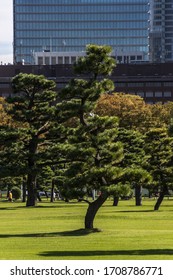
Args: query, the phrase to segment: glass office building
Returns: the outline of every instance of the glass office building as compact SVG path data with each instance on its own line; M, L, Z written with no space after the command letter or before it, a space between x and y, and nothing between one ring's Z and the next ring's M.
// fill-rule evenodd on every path
M149 44L149 57L151 62L166 62L173 61L173 0L150 0L150 23Z
M85 50L85 46L90 43L102 45L108 45L112 46L115 55L120 62L124 62L139 60L148 60L148 29L149 9L148 0L13 0L14 12L14 63L20 62L23 60L27 63L33 63L33 53L42 51L47 52L80 52ZM123 61L122 57L127 57L127 61Z

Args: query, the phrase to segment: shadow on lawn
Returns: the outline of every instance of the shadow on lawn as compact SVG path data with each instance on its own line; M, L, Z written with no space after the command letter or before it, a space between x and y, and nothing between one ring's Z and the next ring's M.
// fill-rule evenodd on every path
M49 251L40 253L39 255L45 257L65 257L63 256L70 257L90 256L92 256L90 257L97 256L121 256L126 256L124 255L131 256L136 256L155 255L173 255L173 250L171 249L149 249L145 250L111 250L105 251L107 250L89 251Z
M40 233L22 234L0 234L0 238L5 238L26 237L35 237L39 238L44 237L48 237L65 236L84 236L93 233L99 232L102 230L96 229L91 230L81 229L77 229L79 230L68 231L58 232L44 233Z

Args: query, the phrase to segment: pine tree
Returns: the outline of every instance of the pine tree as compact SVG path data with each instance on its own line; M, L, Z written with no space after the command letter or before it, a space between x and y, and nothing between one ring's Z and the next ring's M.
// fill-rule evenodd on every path
M142 188L144 184L151 182L152 179L150 174L147 172L146 168L148 156L146 154L144 149L145 141L144 135L143 135L138 131L130 129L120 128L119 129L117 139L123 144L124 156L124 157L120 165L123 168L127 168L129 176L127 180L131 186L131 187L135 189L135 196L136 206L141 206L142 204Z
M20 134L20 146L18 151L18 155L21 155L21 162L25 168L25 173L27 176L27 180L26 184L28 193L27 200L27 206L35 206L36 204L37 191L36 182L37 176L44 165L44 160L45 148L51 145L47 138L50 129L55 116L55 103L56 99L55 84L53 81L48 80L43 76L39 76L31 74L23 74L21 73L12 79L13 96L7 99L8 103L11 104L10 109L8 112L12 117L16 121L23 125L23 128L19 128L17 129Z
M148 163L148 169L151 174L153 178L153 183L152 181L151 187L153 188L153 192L158 194L158 198L154 208L154 210L158 210L165 196L165 195L169 194L169 190L172 189L173 172L172 161L173 142L173 138L168 135L168 132L166 128L155 128L146 133L146 137L145 142L146 142L145 147L146 152L149 156Z
M59 181L66 197L75 198L88 202L88 209L85 218L85 229L94 229L93 221L96 214L99 209L110 195L114 193L118 187L118 183L123 173L122 168L118 167L118 163L123 159L123 150L120 142L113 141L117 133L118 121L116 117L100 117L93 112L96 102L102 93L113 91L114 86L112 81L102 77L110 75L115 65L114 59L110 57L111 48L107 46L88 45L85 57L80 58L74 67L75 73L82 75L87 74L88 79L72 79L60 95L62 102L57 107L57 112L58 118L74 118L74 122L71 128L68 132L68 141L64 143L61 150L66 158L66 163L63 168ZM87 194L91 193L94 189L101 193L94 201L87 200Z

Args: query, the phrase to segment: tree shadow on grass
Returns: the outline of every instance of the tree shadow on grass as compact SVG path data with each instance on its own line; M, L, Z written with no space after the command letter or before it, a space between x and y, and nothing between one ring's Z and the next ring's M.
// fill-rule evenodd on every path
M46 233L35 233L17 234L0 234L0 238L8 238L25 237L23 238L31 237L35 237L39 238L50 237L65 236L69 236L73 237L78 236L85 236L89 234L101 232L102 231L96 228L92 230L80 229L75 230L71 231L56 232Z
M17 208L12 207L8 206L10 207L0 207L0 211L5 210L17 210Z
M116 212L123 213L137 213L150 212L157 212L153 210L155 209L151 210L140 210L136 209L138 210L121 210Z
M106 250L86 251L48 251L40 253L39 256L48 257L80 257L84 256L88 257L101 256L136 256L155 255L173 255L173 250L171 249L149 249L145 250Z

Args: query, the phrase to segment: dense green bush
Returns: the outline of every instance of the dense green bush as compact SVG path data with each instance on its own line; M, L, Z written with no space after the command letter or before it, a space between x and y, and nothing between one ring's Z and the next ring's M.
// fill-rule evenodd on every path
M12 190L12 194L13 198L17 200L18 199L21 197L21 192L20 188L16 187L13 187Z

